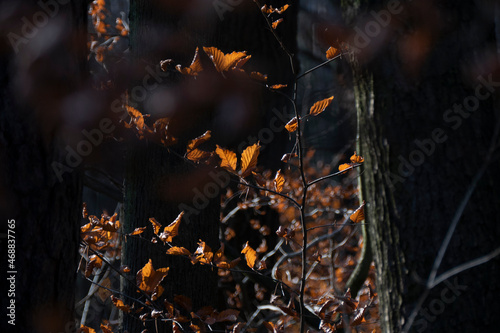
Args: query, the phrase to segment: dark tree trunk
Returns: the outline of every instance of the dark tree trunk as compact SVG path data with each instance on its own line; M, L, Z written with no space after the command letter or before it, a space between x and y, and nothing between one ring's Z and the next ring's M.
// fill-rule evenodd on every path
M6 253L8 244L15 245L15 260L2 255L2 318L0 326L2 332L69 332L74 330L74 296L78 254L81 201L81 180L79 171L60 166L66 163L67 126L66 119L72 114L71 96L80 89L84 74L86 54L86 1L73 1L65 5L56 4L48 9L37 6L35 1L3 1L4 8L10 8L9 15L4 16L0 28L3 37L0 49L0 90L1 94L0 127L0 199L2 235L1 248L2 253ZM4 274L12 278L7 286ZM15 311L7 309L15 301ZM15 314L15 318L6 316L6 312Z
M499 221L495 209L499 196L500 175L498 158L486 161L499 122L498 95L498 58L495 50L494 23L486 2L463 1L459 2L441 1L400 4L401 10L391 16L391 24L370 40L369 45L358 53L357 61L353 63L358 110L361 152L366 160L362 180L363 196L367 203L367 220L376 267L382 329L386 332L400 332L407 323L422 294L426 296L410 330L420 332L467 332L494 331L497 326L495 318L500 308L495 296L499 294L499 258L462 272L431 289L427 295L425 285L446 234L468 191L472 191L437 274L489 253L498 247ZM377 22L372 15L358 25L363 32L370 22ZM376 10L388 8L380 1L372 1ZM488 166L476 184L474 179L488 161Z

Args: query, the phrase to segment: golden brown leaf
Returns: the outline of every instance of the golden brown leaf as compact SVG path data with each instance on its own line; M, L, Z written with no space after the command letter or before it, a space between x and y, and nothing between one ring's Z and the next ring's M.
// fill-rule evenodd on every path
M249 246L248 242L247 242L241 253L245 255L245 257L247 264L250 268L253 268L257 259L257 254L255 250Z
M203 159L205 159L211 156L211 153L196 148L187 152L186 157L188 159L194 162L197 162Z
M270 88L276 90L281 89L287 87L287 85L285 84L277 84L270 86Z
M166 254L173 255L185 255L189 256L192 254L186 248L182 247L179 247L175 246L173 247L172 247L166 251Z
M295 117L289 121L285 126L288 132L292 133L292 132L296 131L298 126L297 117Z
M125 305L123 301L119 299L112 295L111 296L111 300L114 306L118 308L120 310L126 313L128 313L131 311L131 307L129 305Z
M183 331L175 321L173 321L172 324L172 332L175 333L183 333Z
M234 65L232 69L234 70L241 69L242 65L243 66L249 59L250 61L251 55L249 55L237 61L235 65Z
M332 95L331 97L321 100L317 102L310 108L310 113L308 114L315 116L321 113L330 105L333 100L334 97Z
M146 230L147 227L141 227L134 229L135 230L131 233L128 234L131 236L138 235L142 233Z
M204 51L209 57L212 61L215 67L218 72L222 72L227 71L233 67L239 60L247 56L245 52L233 52L229 54L225 54L221 51L214 47L203 47Z
M356 164L362 163L364 162L364 158L361 156L357 155L356 150L353 155L350 158L351 162L354 163L358 163Z
M283 22L283 18L281 18L277 20L272 23L272 28L275 29L276 29L278 25L282 22Z
M92 274L94 268L101 268L102 266L102 260L99 256L95 255L92 255L88 258L90 259L87 264L86 266L85 273L85 277L89 278L88 277Z
M289 8L289 6L290 5L286 4L284 6L278 9L277 7L274 11L278 14L281 14Z
M100 327L103 333L113 333L113 331L111 325L107 324L101 324Z
M221 158L221 162L220 167L224 168L229 171L236 174L237 158L236 153L233 152L229 150L221 148L217 145L216 147L216 151L217 155Z
M364 213L364 209L365 203L363 200L363 202L358 209L351 214L350 218L352 222L357 223L358 223L364 220L365 218Z
M285 179L282 173L281 174L281 170L278 170L275 177L274 181L275 187L277 192L281 193L283 190L285 182Z
M151 218L148 220L152 223L154 232L157 236L158 234L159 230L160 232L161 224L158 222L157 222L155 218Z
M260 150L260 145L261 144L257 143L253 145L246 148L243 152L241 156L241 177L245 177L249 175L255 168L257 164L257 160Z
M274 12L273 8L272 7L271 5L269 8L267 4L261 7L261 11L266 14L270 14Z
M187 150L188 152L193 150L199 146L200 145L208 141L211 137L211 131L209 130L208 129L205 133L198 137L194 139L190 140L187 146Z
M184 212L183 210L171 224L164 228L163 232L159 235L159 237L164 243L166 242L170 242L172 241L174 237L178 235L178 230L183 214L184 216Z
M141 270L139 270L136 277L136 281L139 288L140 289L149 294L152 294L159 285L163 279L167 276L169 269L168 267L155 270L152 263L150 258L148 262Z
M178 71L185 75L190 75L194 76L199 75L197 74L203 70L203 68L200 59L199 53L198 50L198 46L195 51L195 54L193 59L189 67L184 68L183 69L181 65L177 65L176 68Z
M339 53L340 55L340 50L335 48L332 45L326 52L326 57L327 59L331 59L335 58Z
M353 165L346 163L345 164L341 164L339 167L339 171L342 171L347 169L351 167Z
M89 327L85 326L82 325L79 330L79 332L84 333L96 333L95 330Z
M252 73L251 71L250 77L256 80L263 81L267 81L267 75L263 74L259 72L253 71Z

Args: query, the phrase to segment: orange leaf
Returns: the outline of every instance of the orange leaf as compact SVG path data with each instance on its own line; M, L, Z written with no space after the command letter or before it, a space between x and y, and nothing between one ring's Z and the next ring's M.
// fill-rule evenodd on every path
M152 263L150 258L148 262L141 270L139 270L136 276L136 282L139 288L145 292L149 294L153 293L158 286L168 273L169 269L168 267L155 270Z
M247 242L241 253L245 255L245 258L247 262L247 265L251 268L253 268L257 259L257 254L255 250L249 246L248 242Z
M157 236L159 231L160 231L161 225L159 222L157 222L155 218L151 218L148 220L152 223L154 230L154 232Z
M241 59L247 56L245 52L233 52L229 54L225 54L216 48L214 47L203 47L204 51L209 57L212 61L217 71L220 72L228 71L231 68Z
M257 143L253 145L246 148L243 152L241 156L241 177L245 177L249 175L255 168L257 164L257 160L260 150L260 145L261 144Z
M353 165L346 163L345 164L341 164L339 167L339 171L342 171L347 169L351 167Z
M88 278L92 273L94 269L94 268L98 268L102 267L102 259L96 255L92 255L88 258L90 259L87 264L86 266L85 273L85 277L87 277Z
M172 332L175 333L183 333L183 331L175 321L173 321L172 324Z
M278 170L275 177L274 181L275 187L277 192L281 193L283 190L284 185L285 183L285 179L281 172L281 170Z
M278 14L282 14L285 10L289 8L289 6L290 5L286 4L284 6L278 9L277 7L274 11Z
M182 247L178 247L174 246L166 251L166 254L173 255L185 255L189 256L192 254L186 248Z
M285 84L277 84L270 86L270 88L276 90L281 89L287 87L287 85Z
M363 202L357 210L352 214L351 214L350 218L354 223L358 223L364 220L365 218L364 213L364 209L365 203L363 200Z
M182 211L178 216L171 224L164 228L164 230L159 236L159 237L164 243L166 242L170 242L172 241L174 237L178 235L178 230L183 214L184 216L184 211Z
M79 330L79 332L84 333L96 333L95 330L89 327L85 326L82 325Z
M261 7L261 11L266 14L270 14L274 12L273 8L271 7L273 6L268 7L267 4Z
M187 152L186 157L188 159L194 162L197 162L203 159L210 157L211 153L201 150L197 148Z
M319 114L325 110L331 103L332 102L334 97L332 96L330 97L322 100L315 103L310 109L310 114L314 116L318 115Z
M355 154L351 156L350 159L352 163L362 163L364 162L364 158L363 157L356 154L356 152L353 153Z
M125 305L123 301L119 299L112 295L111 296L111 300L113 303L113 305L123 312L128 313L132 310L131 309L129 305Z
M267 75L263 74L259 72L253 71L252 73L251 71L250 77L256 80L263 81L267 81Z
M185 75L190 75L194 76L199 75L197 74L203 70L203 68L200 59L198 50L198 46L195 51L195 54L193 59L192 62L189 67L184 68L183 69L181 65L177 65L176 68L178 71Z
M293 119L288 122L285 126L288 132L292 133L292 132L296 131L298 126L297 117L294 117Z
M333 47L330 47L326 52L326 57L327 59L331 59L335 58L339 53L340 55L340 50Z
M103 333L113 333L112 328L109 324L101 324L100 327Z
M277 20L272 23L272 28L275 29L276 29L278 25L282 22L283 22L283 18L281 18Z
M233 173L237 172L236 171L237 159L236 153L233 152L229 150L221 148L217 145L216 147L216 151L217 155L222 159L220 166Z
M232 69L234 70L238 69L242 69L241 68L251 57L251 55L249 55L237 61L235 65L234 65Z
M203 143L207 141L211 138L211 131L209 130L202 135L194 139L190 140L187 146L187 150L188 152L193 150Z
M135 230L131 233L129 233L130 236L137 235L143 233L147 227L141 227L134 229Z

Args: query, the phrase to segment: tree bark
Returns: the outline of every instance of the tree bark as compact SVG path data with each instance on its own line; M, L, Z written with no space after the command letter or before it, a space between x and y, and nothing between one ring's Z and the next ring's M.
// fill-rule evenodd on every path
M2 3L12 9L4 18L1 26L2 36L0 63L0 90L1 94L0 127L0 206L2 214L2 234L10 234L2 236L1 251L6 254L8 244L15 245L15 258L2 256L2 301L3 317L0 325L2 332L68 332L74 330L74 295L78 256L81 203L81 178L78 169L70 170L66 167L61 175L54 167L66 164L67 151L63 148L68 142L67 132L68 128L67 118L71 113L71 96L80 89L85 76L86 42L86 1L77 1L49 8L50 12L36 5L36 1L12 1ZM12 304L16 305L14 311L6 308ZM15 318L5 315L15 312ZM13 279L7 281L4 274Z
M486 162L492 140L497 139L494 133L499 121L498 96L498 62L496 53L491 48L495 43L493 18L471 1L452 2L439 0L439 3L400 3L403 9L399 14L391 16L391 24L370 40L369 46L361 50L353 64L362 154L365 158L365 169L362 176L363 196L366 201L367 221L372 241L372 250L376 265L381 324L384 332L399 332L414 319L410 331L422 332L491 331L497 326L494 319L500 308L494 296L498 294L499 261L498 257L485 264L465 271L428 290L425 285L448 229L457 213L460 219L437 274L493 251L498 245L497 235L500 230L494 208L499 192L500 176L498 172L499 161L493 157L476 187L473 180ZM363 7L363 11L387 9L387 3L372 1L373 8ZM370 17L358 26L363 31L374 18ZM420 309L414 318L410 316L417 305ZM422 304L418 304L420 297L429 292ZM460 214L460 205L464 202L465 210ZM464 201L469 190L473 196ZM495 81L488 86L484 81Z

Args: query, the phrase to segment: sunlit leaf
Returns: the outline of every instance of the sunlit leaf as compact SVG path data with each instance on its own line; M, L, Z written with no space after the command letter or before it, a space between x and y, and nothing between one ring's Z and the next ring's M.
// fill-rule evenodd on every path
M261 7L261 11L266 14L270 14L274 12L273 8L272 7L271 5L270 8L267 4Z
M348 169L353 165L346 163L345 164L341 164L339 167L339 171L342 171Z
M161 224L158 222L157 222L155 218L151 218L148 220L152 223L154 232L157 236L161 228Z
M289 6L290 5L286 4L284 6L278 9L277 7L274 11L278 14L281 14L289 8Z
M100 327L103 333L113 333L113 331L111 325L107 324L101 324Z
M255 168L257 164L257 160L260 150L260 145L261 144L257 143L253 145L246 148L243 152L241 156L241 177L245 177L249 175Z
M186 158L194 162L197 162L203 159L205 159L211 156L211 153L195 148L195 149L188 151L186 155Z
M354 153L350 158L350 159L352 163L356 163L357 164L362 163L364 162L364 158L361 156L357 155L357 154L355 151Z
M296 131L298 126L297 117L295 117L289 121L285 126L288 132L292 133L292 132Z
M229 54L225 54L221 51L214 47L203 47L204 51L209 57L212 61L217 71L220 72L228 71L231 68L241 59L247 56L245 52L233 52Z
M276 90L281 89L287 87L287 85L285 84L277 84L270 86L270 88Z
M249 246L248 241L241 252L241 253L245 255L245 257L247 264L250 268L253 268L257 259L257 254L255 250Z
M340 54L340 50L333 47L330 47L326 52L326 58L328 59L332 59L336 57L336 56Z
M91 255L90 257L89 255L89 260L86 266L85 273L85 277L89 278L88 277L93 274L92 273L95 267L96 268L101 268L102 266L102 260L99 256L95 255Z
M123 301L119 299L112 295L111 296L111 300L114 306L118 308L120 310L126 313L128 313L131 311L131 307L129 305L125 305Z
M172 332L175 333L183 333L183 331L175 321L173 321L172 324Z
M173 247L172 247L166 251L166 254L173 255L185 255L189 256L192 254L186 248L182 247L179 247L175 246Z
M333 100L334 97L332 95L331 97L321 100L317 102L310 108L310 113L308 114L315 116L321 113L330 105Z
M267 81L267 75L263 74L259 72L253 71L252 73L251 71L250 77L256 80L263 81Z
M282 22L283 22L283 18L281 18L277 20L272 23L272 28L275 29L276 29L278 25Z
M352 222L357 223L358 223L364 220L365 218L364 213L364 209L365 203L363 200L363 202L358 209L351 214L350 218Z
M148 263L140 270L137 272L136 279L137 284L140 289L149 294L153 293L158 286L161 282L168 274L169 269L168 267L155 270L152 263L152 259L149 259Z
M217 155L221 158L221 162L220 167L224 168L229 171L236 174L237 158L236 153L233 152L229 150L221 148L217 145L216 147L216 151Z
M280 193L284 190L283 189L285 183L285 179L282 173L281 174L281 170L278 170L275 176L274 182L276 191Z
M193 59L189 67L184 68L183 69L181 65L177 65L176 68L178 71L185 75L190 75L194 76L199 75L197 74L203 70L203 68L200 59L199 53L198 50L198 46L195 51L195 54Z
M190 151L196 148L202 144L208 141L211 137L211 131L209 130L208 129L205 133L198 137L194 139L190 140L187 146L187 151Z
M242 65L243 66L249 59L250 61L251 55L249 55L237 61L235 65L234 65L232 69L234 70L241 69Z
M184 216L184 211L182 211L178 216L171 224L164 228L163 232L159 235L159 237L164 243L166 242L170 242L172 241L174 237L178 235L178 230L183 214Z
M84 333L96 333L95 330L89 327L85 326L82 325L79 330L79 332Z
M134 231L128 234L131 236L138 235L142 233L146 230L147 227L141 227L134 229Z

